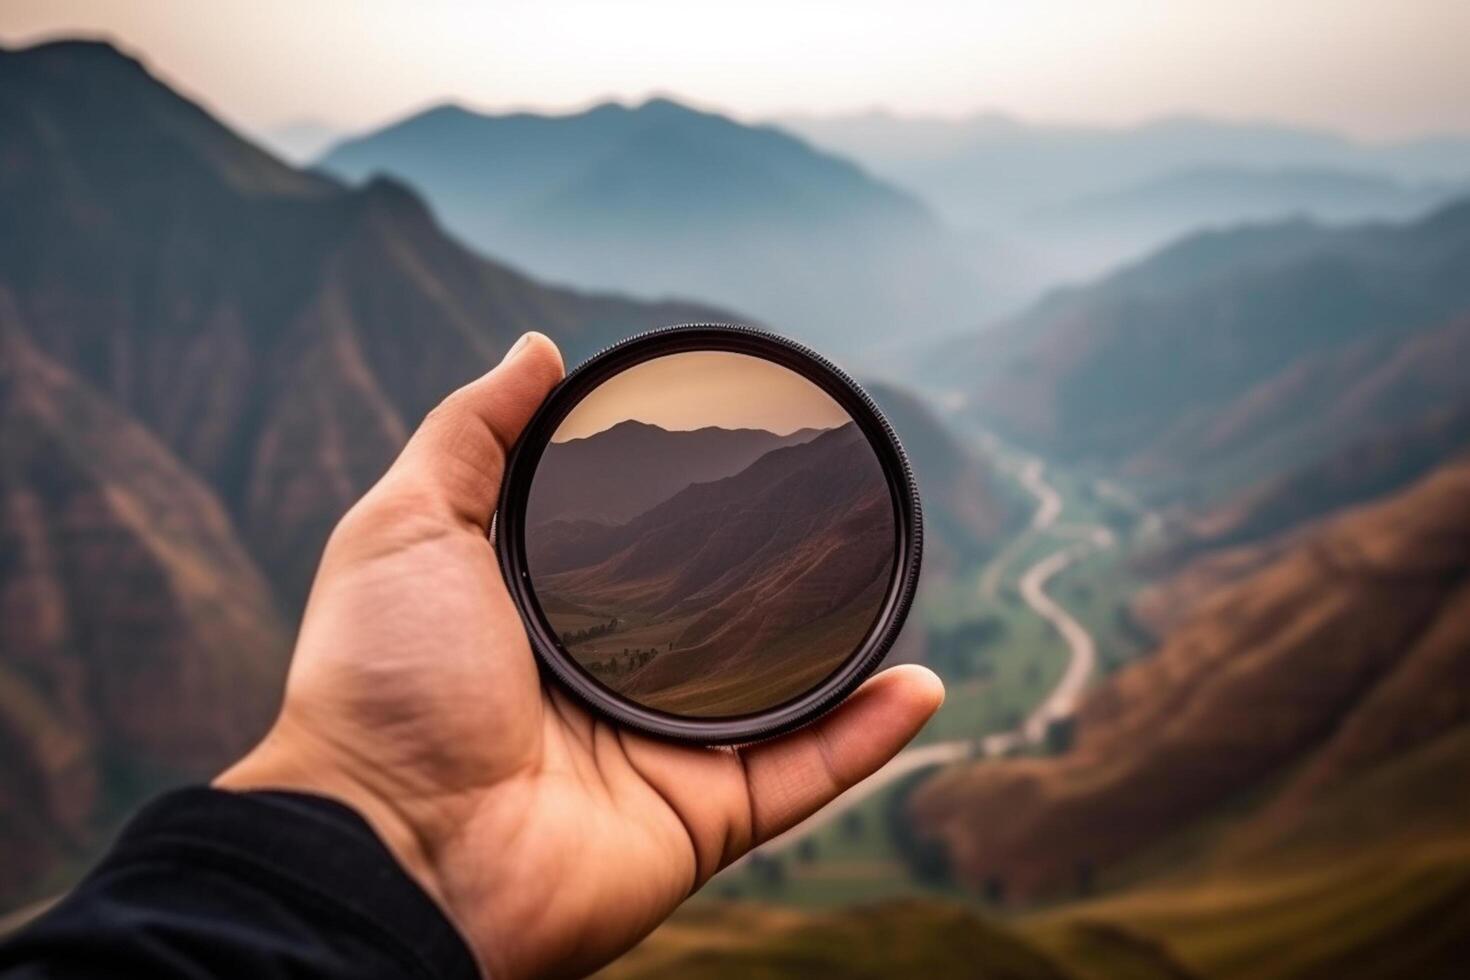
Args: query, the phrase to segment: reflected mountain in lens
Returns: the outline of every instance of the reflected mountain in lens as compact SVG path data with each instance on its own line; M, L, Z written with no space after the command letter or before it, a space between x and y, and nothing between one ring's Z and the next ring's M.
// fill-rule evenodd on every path
M809 441L823 430L807 427L783 436L758 428L732 429L710 426L690 431L670 431L652 424L630 419L590 436L547 445L537 468L534 493L529 500L527 526L534 527L554 519L588 518L607 523L625 523L693 483L707 482L735 474L774 448Z
M719 717L764 710L803 694L831 674L857 647L873 625L891 578L895 537L893 505L882 468L863 434L851 422L802 441L769 450L732 475L690 484L621 524L568 513L527 526L528 562L536 595L549 621L575 659L610 688L646 706L686 716ZM731 430L667 431L643 425L666 438L672 467L692 448L689 437L735 442ZM622 470L629 482L641 480L637 466ZM543 489L539 472L531 507ZM588 500L599 496L583 484Z

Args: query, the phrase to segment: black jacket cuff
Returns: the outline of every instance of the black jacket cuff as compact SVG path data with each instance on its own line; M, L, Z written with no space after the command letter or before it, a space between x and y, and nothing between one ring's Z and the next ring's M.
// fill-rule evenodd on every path
M283 902L301 905L312 919L365 937L371 933L385 953L402 962L407 975L456 978L480 978L468 946L440 908L406 872L360 814L337 801L302 793L276 791L230 792L197 786L172 792L149 804L127 825L111 852L90 877L104 877L110 869L136 862L164 862L183 868L196 866L239 876Z

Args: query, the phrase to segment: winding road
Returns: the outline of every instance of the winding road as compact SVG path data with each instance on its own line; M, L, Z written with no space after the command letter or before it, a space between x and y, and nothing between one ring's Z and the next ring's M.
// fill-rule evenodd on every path
M816 814L752 852L772 856L783 853L902 776L930 765L943 764L980 756L989 757L1004 756L1024 746L1042 744L1052 721L1072 716L1098 664L1095 638L1059 603L1046 592L1047 583L1087 554L1113 547L1117 542L1111 530L1100 525L1058 524L1063 511L1062 495L1046 480L1045 463L1037 457L1024 457L1016 470L1017 479L1036 500L1036 508L1026 529L997 554L981 575L977 588L982 598L994 599L1008 560L1038 532L1076 539L1029 566L1019 579L1019 594L1034 614L1051 624L1069 648L1069 661L1059 681L1018 728L979 739L946 741L905 749L866 780L848 789ZM743 865L751 854L731 864L732 869Z

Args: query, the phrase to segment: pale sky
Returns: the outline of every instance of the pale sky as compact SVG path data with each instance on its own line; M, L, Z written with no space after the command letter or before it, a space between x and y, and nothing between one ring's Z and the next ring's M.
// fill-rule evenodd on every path
M1374 140L1470 128L1470 0L987 0L964 3L921 0L703 3L686 0L513 0L477 3L358 0L256 0L249 2L74 0L0 0L0 41L8 45L77 32L108 35L150 62L157 71L234 123L255 130L308 118L351 130L367 127L449 98L480 108L571 109L611 96L630 100L665 92L748 119L794 112L846 112L879 107L903 113L956 116L991 108L1046 122L1129 123L1180 112L1322 125Z
M843 408L820 388L793 371L760 358L728 352L698 351L661 356L641 363L608 379L579 402L563 421L552 438L557 443L594 434L631 418L673 431L684 431L712 426L730 429L759 428L782 436L803 428L831 429L852 420Z

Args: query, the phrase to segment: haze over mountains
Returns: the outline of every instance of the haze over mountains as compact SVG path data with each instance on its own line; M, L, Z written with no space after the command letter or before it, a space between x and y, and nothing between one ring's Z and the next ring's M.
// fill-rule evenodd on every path
M1088 458L1166 487L1215 485L1216 492L1318 459L1373 431L1413 423L1432 411L1470 400L1470 391L1453 358L1465 343L1464 311L1470 308L1470 204L1461 202L1408 225L1372 224L1334 230L1299 221L1193 236L1092 286L1058 294L995 330L948 346L935 353L930 365L972 395L974 413L1023 442L1070 458Z
M1456 197L1470 192L1470 174L1457 181L1409 182L1376 174L1316 168L1251 169L1210 166L1177 170L1136 184L1037 209L1029 218L1027 240L1046 247L1048 255L1066 269L1090 273L1113 266L1122 258L1146 253L1182 235L1204 229L1297 216L1336 224L1371 219L1405 219L1417 217Z
M946 216L963 225L984 224L996 218L1025 215L1041 207L1113 191L1176 173L1203 168L1254 171L1280 169L1340 171L1358 175L1380 175L1407 182L1455 182L1470 178L1470 137L1449 135L1392 143L1363 143L1330 131L1266 123L1233 122L1181 115L1135 126L1106 127L1032 124L997 112L952 120L870 113L844 117L783 117L778 123L836 152L843 153L920 194Z
M774 706L810 688L852 653L871 625L893 574L895 535L892 497L874 452L853 422L803 441L769 450L737 473L711 482L695 482L625 524L609 525L586 520L554 521L527 532L528 564L535 590L555 630L564 635L607 620L618 621L613 631L570 644L571 653L616 689L646 705L679 713L720 717ZM652 660L623 661L622 654L651 649ZM638 480L637 470L622 470L625 479Z
M478 114L453 105L442 106L339 145L322 159L323 168L359 182L381 172L394 175L421 189L451 228L487 251L553 280L651 295L691 295L732 306L781 331L845 348L889 337L896 322L911 334L958 329L976 306L988 304L984 275L969 266L957 240L912 196L775 128L745 125L665 99L654 99L632 108L611 102L570 116Z
M480 114L447 104L337 145L321 159L323 167L356 180L387 172L420 187L456 231L487 250L556 280L652 295L691 293L748 311L771 325L827 343L874 344L892 323L917 324L920 332L945 332L1017 309L1049 287L1099 275L1189 232L1247 221L1304 217L1326 222L1414 218L1470 190L1470 139L1447 137L1378 145L1360 143L1327 131L1182 117L1117 129L1030 125L997 114L952 122L871 114L853 117L789 117L770 127L745 125L665 98L632 107L610 102L572 115ZM841 156L819 152L789 132Z
M1033 275L1044 281L1072 281L1097 275L1172 238L1211 225L1298 215L1323 220L1413 217L1451 197L1470 192L1470 137L1448 136L1381 144L1362 143L1329 131L1265 123L1243 123L1180 116L1134 126L1100 127L1032 124L996 112L955 120L898 116L878 112L842 117L787 117L778 122L825 148L848 156L916 194L956 229L984 234L1029 254Z

